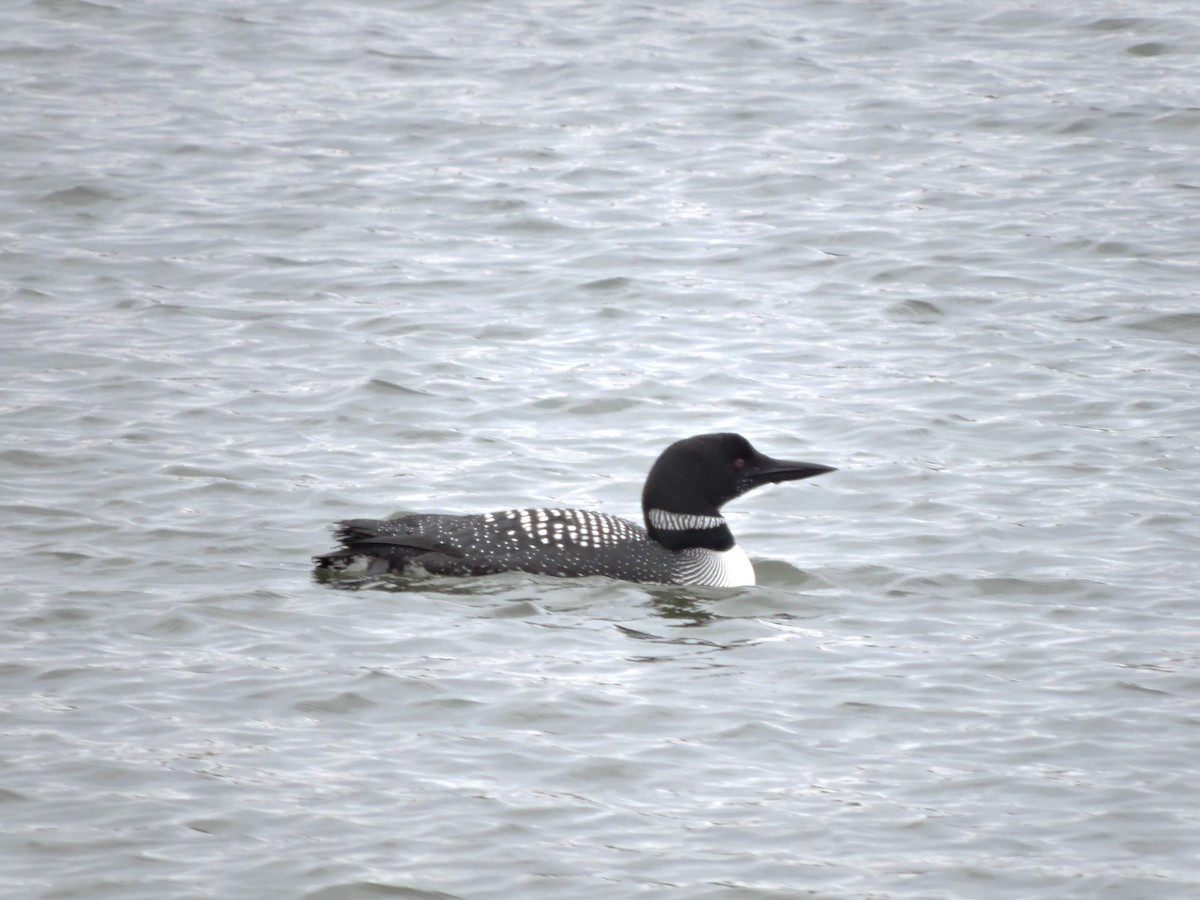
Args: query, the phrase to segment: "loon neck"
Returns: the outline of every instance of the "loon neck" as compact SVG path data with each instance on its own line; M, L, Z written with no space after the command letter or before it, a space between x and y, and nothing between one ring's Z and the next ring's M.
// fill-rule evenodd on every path
M701 548L724 552L735 546L735 541L726 521L716 510L711 513L692 513L676 512L654 507L644 509L644 516L649 536L672 551L694 548Z

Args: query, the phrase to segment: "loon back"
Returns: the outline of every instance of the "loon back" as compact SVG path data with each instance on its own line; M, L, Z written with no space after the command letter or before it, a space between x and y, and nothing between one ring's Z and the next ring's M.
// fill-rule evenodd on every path
M774 460L759 453L737 434L714 434L685 439L669 446L652 467L643 491L643 511L646 528L615 516L578 509L517 509L473 515L416 514L388 520L347 520L338 524L339 549L314 559L318 567L345 569L363 559L369 575L420 569L435 575L474 576L510 571L566 577L602 576L635 582L733 586L755 584L753 568L746 554L737 546L719 509L725 502L762 484L801 479L832 471L831 467Z

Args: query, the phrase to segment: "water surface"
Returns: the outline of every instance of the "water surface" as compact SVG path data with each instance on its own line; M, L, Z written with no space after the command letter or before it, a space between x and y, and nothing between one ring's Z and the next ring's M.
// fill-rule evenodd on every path
M669 10L615 3L163 3L41 0L2 13L0 471L6 543L0 628L0 885L9 897L463 897L1187 898L1200 893L1197 857L1200 423L1196 245L1199 17L1190 4L992 3L700 2ZM760 575L758 588L721 591L523 577L322 585L307 567L338 517L565 504L637 517L641 480L658 451L677 437L736 429L769 454L838 466L836 475L753 493L727 510Z

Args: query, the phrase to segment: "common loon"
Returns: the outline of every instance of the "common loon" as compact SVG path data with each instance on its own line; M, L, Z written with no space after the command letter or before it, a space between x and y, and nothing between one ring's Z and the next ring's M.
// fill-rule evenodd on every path
M641 495L645 529L625 519L586 510L551 508L510 510L472 515L415 514L387 520L354 519L338 522L339 549L313 559L318 568L343 569L366 557L368 575L403 572L415 567L436 575L474 576L510 571L566 577L602 576L634 582L726 586L754 585L756 577L748 556L736 544L720 508L729 501L764 484L804 479L836 470L830 466L773 459L759 452L740 434L714 432L677 441L664 450L650 469Z

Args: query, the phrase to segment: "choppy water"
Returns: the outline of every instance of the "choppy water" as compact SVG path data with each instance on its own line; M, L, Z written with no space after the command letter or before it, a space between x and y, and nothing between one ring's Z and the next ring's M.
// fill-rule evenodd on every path
M1199 145L1200 11L1192 3L704 2L659 7L620 3L170 3L34 0L0 12L1 473L4 537L0 647L0 887L7 898L199 897L1182 898L1200 894L1200 558ZM339 517L564 503L635 516L641 479L658 450L679 436L739 429L767 453L839 466L837 475L751 494L729 510L736 535L758 563L759 588L710 592L514 577L336 588L312 582L306 558L329 547L327 524Z

